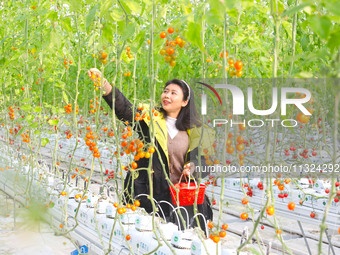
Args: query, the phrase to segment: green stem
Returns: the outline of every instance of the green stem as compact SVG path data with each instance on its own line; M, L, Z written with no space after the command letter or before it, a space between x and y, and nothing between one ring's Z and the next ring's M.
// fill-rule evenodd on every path
M292 32L292 58L289 72L289 76L291 76L293 69L295 53L296 36L297 19L297 12L295 12L294 15L293 19ZM295 6L297 6L298 2L298 0L295 0Z

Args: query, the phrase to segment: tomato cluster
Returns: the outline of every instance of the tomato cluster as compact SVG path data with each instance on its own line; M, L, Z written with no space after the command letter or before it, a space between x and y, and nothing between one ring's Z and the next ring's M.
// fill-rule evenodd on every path
M247 188L247 193L246 194L250 197L254 196L253 195L252 187L250 187L248 183L244 183L246 184L242 184L243 189L244 188Z
M137 109L138 111L135 115L135 121L141 121L145 119L147 119L149 122L151 118L147 113L144 108L145 107L139 107ZM155 109L151 109L153 110L151 111L154 116L158 116L159 112Z
M87 198L87 196L83 196L83 198L80 194L76 194L75 197L75 199L79 199L82 198L82 200L86 200Z
M129 70L128 72L124 72L124 77L128 77L131 76L131 72Z
M104 52L99 52L99 60L100 60L102 64L106 64L107 63L107 59L108 55L107 53L103 51Z
M66 138L69 139L72 137L72 134L70 130L66 130L65 133L67 135Z
M170 40L174 38L172 37L170 37L166 40L165 45L160 51L160 55L164 56L165 62L170 63L168 64L172 67L176 66L176 57L177 59L175 47L178 46L181 48L182 48L185 46L186 42L179 36L177 36L174 40ZM167 33L165 32L161 32L160 37L164 39L165 38L167 37ZM174 29L171 27L169 27L167 31L168 31L169 34L173 34L174 33Z
M243 62L239 60L234 63L234 59L230 58L229 58L227 62L228 64L225 71L229 71L230 78L231 77L241 77L243 74ZM216 65L218 68L215 69L215 74L216 76L219 70L222 66L221 62L217 61L213 61L211 57L210 56L206 58L206 62L209 63ZM223 50L220 54L220 56L223 60L223 58L227 59L228 55L228 51L225 51L225 54L223 54ZM209 76L209 77L213 77L213 76L212 72Z
M309 122L310 118L310 116L305 115L301 112L299 113L298 113L296 118L298 122L305 124Z
M72 62L70 59L68 62L67 58L64 58L64 66L66 69L70 69L69 68L68 64L72 64Z
M99 89L101 86L101 77L96 77L96 76L93 72L91 75L91 79L96 80L95 82L94 80L94 89L95 91L99 90Z
M239 60L234 63L234 61L231 57L228 61L229 67L229 73L231 77L241 77L243 73L242 71L243 67L243 65L242 61Z
M13 107L9 106L9 110L10 112L9 113L10 119L15 119L15 115L14 112Z
M236 139L237 144L236 145L236 150L238 151L239 163L242 166L244 163L243 159L245 158L246 154L242 154L241 152L243 151L245 147L244 145L245 143L248 147L248 143L242 136L238 135ZM233 137L232 133L229 133L226 142L226 146L227 146L226 150L228 154L233 154L235 150L235 149L232 145L232 137ZM229 163L232 163L228 161L227 163L231 164Z
M28 143L30 142L28 131L28 130L25 131L28 133L22 132L24 133L21 133L22 139L23 137L23 142Z
M257 187L259 188L257 189L263 190L264 189L263 184L262 182L258 182Z
M210 222L209 220L208 225L209 230L210 228L210 233L209 237L214 243L218 243L220 240L220 238L224 238L226 235L226 231L228 227L228 224L223 224L221 227L222 230L218 230L218 229L211 220Z
M95 136L93 135L93 131L91 131L91 127L89 126L86 128L88 132L89 131L86 135L85 141L86 145L90 148L88 149L93 152L93 157L98 158L99 158L101 154L100 155L99 150L94 141L90 141L95 139Z
M282 198L288 197L288 193L284 191L285 189L285 185L283 184L289 184L291 180L289 179L285 179L284 181L278 180L280 179L275 179L274 181L274 185L276 185L281 192L278 195L278 197L284 199Z
M132 59L133 57L131 53L131 48L128 46L126 49L126 53L129 58Z
M119 207L119 204L118 203L114 203L114 207L117 208L118 215L119 214L121 215L127 212L127 209L130 209L132 211L136 211L137 207L141 206L140 205L140 201L136 200L135 200L133 205L132 203L132 205L128 203L127 205L126 203L126 207L122 206L124 207Z
M38 78L36 82L36 84L40 84L40 78ZM45 81L43 80L45 79L41 78L41 82ZM23 90L24 90L24 87L20 88ZM31 88L30 89L31 91Z
M213 186L217 186L216 179L216 177L211 175L209 175L209 181L207 181L204 183L206 186L212 184Z
M205 160L206 165L213 165L214 163L213 157L209 155L209 150L207 149L203 149L203 152Z
M72 104L66 104L68 105L64 106L65 111L68 115L69 114L72 112ZM77 105L76 105L76 112L77 114L79 110L79 106Z
M89 113L95 114L93 113L97 112L99 103L98 100L100 98L96 97L95 100L92 100L91 98L90 102L90 106L88 106L92 109L88 111L90 112Z
M144 144L140 139L134 140L136 139L131 139L128 143L127 138L132 136L132 129L129 125L124 132L122 136L123 141L121 143L122 148L125 153L125 154L129 155L130 153L134 153L134 160L131 164L131 169L136 169L139 165L135 162L138 161L142 158L150 158L152 153L156 152L155 151L154 147L152 147L152 146L148 148L148 152L143 150Z
M109 172L108 168L107 170L106 168L105 175L108 175L106 179L106 183L107 182L111 179L114 179L114 171L113 170Z

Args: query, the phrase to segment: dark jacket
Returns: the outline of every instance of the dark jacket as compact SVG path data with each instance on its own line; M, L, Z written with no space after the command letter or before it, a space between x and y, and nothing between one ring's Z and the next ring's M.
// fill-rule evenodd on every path
M158 116L152 116L153 123L146 118L138 122L138 125L135 125L135 131L138 132L139 137L144 139L145 143L150 143L150 127L152 125L155 136L155 142L156 151L153 155L152 160L152 166L153 172L152 176L153 198L157 201L165 200L166 201L171 202L171 197L169 189L169 185L166 179L166 175L169 176L169 172L167 146L167 130L165 120L159 112ZM150 188L148 175L146 170L139 170L133 179L131 173L129 170L124 182L124 194L127 202L131 202L136 195L143 194L150 194ZM122 93L115 87L115 112L118 118L122 121L132 123L133 119L134 119L132 105ZM201 128L194 128L187 131L189 135L189 150L186 156L186 162L192 162L198 167L198 147L204 139L200 139ZM212 219L212 211L210 207L210 202L206 196L204 203L198 206L198 210L204 215L206 219ZM150 201L145 197L140 197L141 207L145 208L148 213L153 211ZM148 168L149 163L149 159L143 158L137 161L138 165L138 168ZM103 97L110 107L112 108L113 100L113 92ZM170 211L169 206L162 202L161 206L166 216L169 216ZM201 161L202 166L206 163L203 155ZM205 137L209 137L213 139L207 130ZM200 177L204 178L208 173L202 173ZM205 144L212 144L211 139ZM163 162L165 168L161 167ZM134 113L138 112L134 109Z

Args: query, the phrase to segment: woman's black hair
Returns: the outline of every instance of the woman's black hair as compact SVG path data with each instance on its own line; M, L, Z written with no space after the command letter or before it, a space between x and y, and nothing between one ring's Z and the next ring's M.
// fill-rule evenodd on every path
M188 88L190 88L190 96L189 101L187 105L181 109L177 117L176 126L177 130L185 131L194 127L195 126L200 128L201 124L196 108L194 100L194 96L193 91L190 86L187 86L185 82L183 80L177 79L173 79L171 80L170 80L166 83L164 88L171 84L175 84L182 88L183 95L183 99L184 101L188 100L189 95L189 91ZM162 113L165 118L167 116L167 112L162 108L164 107L160 107L159 111Z

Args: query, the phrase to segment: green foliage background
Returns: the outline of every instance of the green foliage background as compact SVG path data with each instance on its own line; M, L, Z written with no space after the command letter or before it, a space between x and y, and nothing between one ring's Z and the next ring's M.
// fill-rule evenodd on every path
M150 84L156 84L157 94L167 80L175 77L184 79L217 77L221 78L228 74L223 71L223 59L219 57L224 46L230 57L244 62L243 78L264 78L273 76L275 25L278 24L277 67L277 76L288 77L339 77L340 63L339 49L340 45L340 2L336 0L312 1L291 0L253 1L248 0L236 1L220 1L216 0L196 1L178 1L100 0L10 1L0 1L1 24L0 31L1 103L7 107L15 102L21 102L27 98L31 105L35 103L49 107L74 101L76 93L75 85L79 69L79 95L77 101L81 108L87 109L87 104L94 86L87 77L85 72L93 66L105 71L105 77L126 92L127 96L131 99L133 95L133 88L137 86L136 97L142 99L150 99ZM179 36L187 42L185 48L177 50L177 65L172 69L158 52L163 48L165 39L158 37L162 31L166 31L169 26L179 30L174 37ZM104 50L109 54L108 63L104 66L93 56ZM135 81L132 77L124 77L123 73L128 71L132 72L136 64ZM129 59L125 53L126 46L130 46L133 58ZM73 62L67 70L64 66L64 58ZM205 61L209 56L213 60L209 63ZM153 5L155 15L152 20ZM151 39L151 44L146 43ZM39 72L40 67L44 72Z

